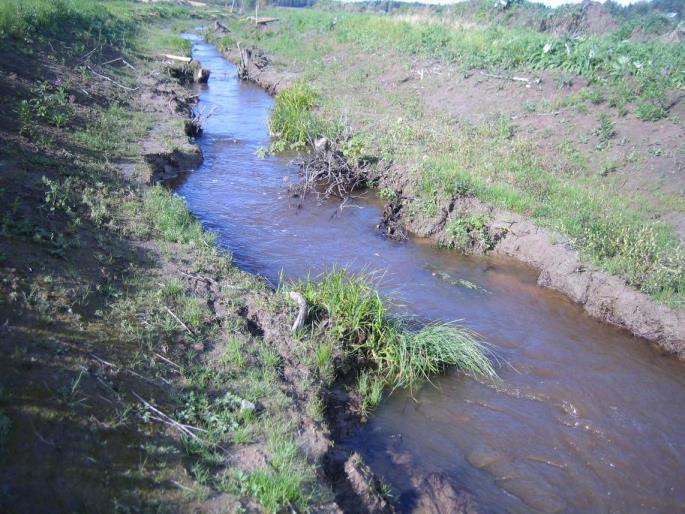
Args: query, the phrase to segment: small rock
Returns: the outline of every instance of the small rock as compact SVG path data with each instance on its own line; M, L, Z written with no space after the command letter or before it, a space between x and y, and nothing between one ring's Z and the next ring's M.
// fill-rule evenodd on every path
M249 411L253 412L256 411L256 405L252 402L249 401L245 399L241 399L240 404L240 411Z

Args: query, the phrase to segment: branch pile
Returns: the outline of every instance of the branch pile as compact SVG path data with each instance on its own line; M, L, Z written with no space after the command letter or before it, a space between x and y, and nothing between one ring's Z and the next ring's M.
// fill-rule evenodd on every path
M350 197L353 193L366 188L368 181L368 175L364 166L349 162L342 152L334 147L332 143L324 137L315 142L315 151L306 157L304 161L300 162L300 172L302 179L300 183L291 187L304 199L309 192L315 192L319 197L324 199L332 197L338 198L344 201Z

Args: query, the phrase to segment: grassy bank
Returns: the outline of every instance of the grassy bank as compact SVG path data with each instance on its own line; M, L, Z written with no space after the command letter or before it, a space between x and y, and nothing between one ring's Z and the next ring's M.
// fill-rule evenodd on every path
M685 299L685 251L672 226L661 219L685 216L680 194L665 178L650 185L650 177L638 178L643 168L674 165L660 158L667 153L672 160L681 150L675 142L667 149L624 136L646 130L658 119L663 131L682 132L677 117L669 111L671 100L682 92L685 62L682 45L653 41L640 42L626 39L621 32L566 38L521 27L454 17L447 22L425 13L407 16L332 11L283 9L269 13L282 21L265 31L234 21L232 39L243 39L267 50L276 59L272 66L299 72L317 103L300 119L291 112L292 125L305 118L307 134L299 133L297 141L312 140L323 132L314 119L352 128L361 151L382 157L408 185L404 193L413 198L409 211L429 216L439 211L442 202L455 195L475 196L493 205L521 213L561 234L582 253L583 258L669 305L682 306ZM483 96L472 114L456 104L450 113L445 89L474 87L470 97L456 100L471 103L478 90L474 83L490 80L500 84L499 90L510 91L514 101L501 100L494 105ZM519 84L506 78L519 75L532 81L538 72L545 76L539 86ZM556 128L538 128L546 115L557 121ZM275 113L280 115L281 103L278 98ZM444 99L434 103L432 95ZM639 185L626 187L634 179Z
M58 2L6 2L2 4L2 45L17 58L3 64L0 85L10 101L0 111L3 120L0 265L3 275L0 306L3 320L0 425L0 510L27 511L50 504L57 510L158 511L205 510L209 502L226 512L253 509L275 512L287 505L300 511L329 502L331 497L315 459L306 454L298 434L305 417L291 415L300 409L279 374L281 360L274 345L253 332L242 311L249 300L273 296L262 282L237 270L188 211L183 201L161 186L146 187L151 172L144 152L160 156L192 151L183 132L183 117L169 112L172 99L187 96L153 56L160 52L190 47L176 36L179 25L196 23L187 7L77 0ZM49 73L35 73L50 61ZM82 53L95 49L84 63Z

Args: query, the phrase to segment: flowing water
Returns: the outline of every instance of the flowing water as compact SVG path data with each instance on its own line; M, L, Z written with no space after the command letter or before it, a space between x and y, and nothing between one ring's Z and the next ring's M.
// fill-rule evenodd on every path
M398 243L383 239L374 228L380 217L379 205L371 199L360 199L340 213L336 203L310 201L300 210L288 199L287 183L297 179L296 170L285 157L258 158L259 148L270 145L266 123L272 99L256 86L237 80L235 68L212 47L193 36L194 56L212 71L209 84L200 89L200 102L205 110L214 109L200 142L206 161L176 188L205 227L217 233L219 243L233 253L235 262L242 268L276 281L281 270L292 279L340 265L356 270L382 270L381 290L396 300L398 309L427 320L459 320L485 337L507 364L499 367L500 384L483 383L451 371L413 395L396 391L345 444L355 448L394 488L403 511L411 512L415 493L414 477L439 470L472 494L483 512L685 512L685 365L658 354L646 342L587 317L580 308L556 293L536 286L534 271L508 260L459 256L420 240Z

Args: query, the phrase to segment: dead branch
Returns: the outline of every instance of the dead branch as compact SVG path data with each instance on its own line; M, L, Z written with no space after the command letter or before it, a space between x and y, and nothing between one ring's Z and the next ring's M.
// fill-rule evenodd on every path
M173 427L183 434L188 436L197 441L203 442L201 438L194 433L193 430L201 431L201 429L187 425L181 424L152 405L134 391L132 391L132 395L137 399L149 410L157 414L156 420Z
M109 65L107 64L112 64L115 62L121 61L123 64L133 70L135 70L135 67L134 67L129 63L121 57L120 57L113 59L100 64L100 66Z
M189 327L175 314L166 306L165 307L166 311L190 334L193 336L195 335Z
M481 70L481 75L488 77L493 78L523 82L530 84L531 83L538 84L542 81L539 79L530 79L525 77L511 76L495 74L487 73Z
M324 138L320 138L315 144L316 151L306 157L304 161L300 162L300 173L302 180L290 188L303 200L310 191L314 192L321 198L337 197L343 201L355 192L366 187L368 177L364 166L349 161L340 150L335 149L333 144Z
M169 359L160 354L156 352L152 353L159 358L166 362L178 370L182 369L181 368L181 366L180 366Z
M134 88L131 88L123 85L106 76L99 73L94 70L91 66L87 66L87 70L88 69L97 76L112 83L117 86L128 91L135 91L139 89L138 87Z

